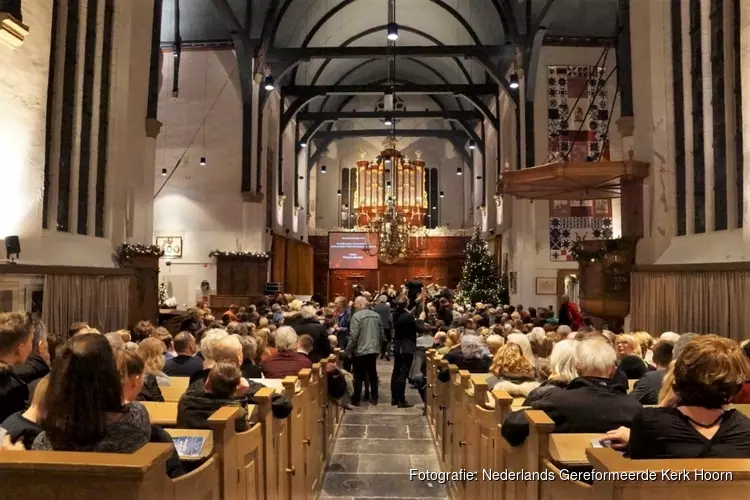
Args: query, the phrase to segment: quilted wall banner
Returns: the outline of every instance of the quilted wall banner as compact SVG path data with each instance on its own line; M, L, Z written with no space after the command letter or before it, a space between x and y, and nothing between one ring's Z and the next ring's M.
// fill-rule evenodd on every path
M590 240L611 239L613 236L611 199L577 201L559 200L550 201L550 220L549 233L550 261L574 261L571 251L574 244L581 240Z
M605 68L593 66L548 66L548 92L549 156L546 163L562 161L573 162L587 162L609 160L609 142L606 138L610 110L608 94L605 83Z

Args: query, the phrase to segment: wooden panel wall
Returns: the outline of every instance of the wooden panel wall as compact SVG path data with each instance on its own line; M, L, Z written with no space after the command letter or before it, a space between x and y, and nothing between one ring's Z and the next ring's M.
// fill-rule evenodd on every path
M256 296L263 295L265 284L267 280L268 270L268 261L251 259L244 257L221 256L217 258L217 295L244 296Z
M300 295L313 295L313 267L314 263L313 252L313 247L305 242L274 234L272 252L272 281L284 283L284 293Z
M454 288L460 280L464 259L464 253L469 237L429 237L418 240L414 237L410 241L411 257L391 265L380 262L380 270L329 270L328 253L328 236L310 236L310 242L314 250L313 260L315 293L328 296L329 300L338 295L350 296L353 285L357 284L369 290L375 290L386 284L391 284L397 287L407 281L416 279L426 284L436 283Z

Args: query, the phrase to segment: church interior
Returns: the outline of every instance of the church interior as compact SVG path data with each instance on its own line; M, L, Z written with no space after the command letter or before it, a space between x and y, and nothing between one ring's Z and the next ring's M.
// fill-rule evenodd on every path
M750 480L750 86L750 0L0 0L0 364L0 499L341 500L387 498L652 500L668 494L745 499Z

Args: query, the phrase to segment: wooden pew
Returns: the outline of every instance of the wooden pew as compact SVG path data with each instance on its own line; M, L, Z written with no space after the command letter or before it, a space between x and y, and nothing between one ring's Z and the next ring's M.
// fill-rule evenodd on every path
M305 471L306 490L309 494L310 498L314 498L315 494L320 488L326 460L326 426L324 414L327 408L327 391L322 382L326 378L321 365L317 363L312 366L311 377L305 378L301 371L302 388L308 395L305 429L305 444L307 449Z
M490 392L486 380L486 375L472 375L470 379L470 389L465 392L468 403L467 440L467 470L480 472L480 476L477 481L467 482L465 490L465 499L470 500L502 500L502 481L485 481L481 476L481 470L501 471L505 469L503 455L495 452L499 435L500 425L509 411L512 400L511 396L504 391L494 391Z
M163 443L150 443L132 454L121 454L72 452L0 451L0 499L25 498L37 500L155 500L159 499L176 500L220 500L219 463L214 454L201 467L173 481L166 474L166 462L171 453L171 445Z
M433 394L435 413L433 432L441 464L445 464L447 455L447 445L446 438L447 434L450 397L450 382L446 383L438 381L437 376L439 370L444 368L450 370L448 361L443 359L436 359L433 376L435 381L433 389L435 394ZM455 371L457 374L457 367L455 367Z
M614 450L606 448L592 448L585 451L590 462L598 472L625 474L646 471L653 471L648 479L608 481L593 481L591 500L614 500L624 498L631 500L662 500L666 497L684 500L701 500L707 498L715 498L725 500L738 500L747 498L750 487L750 459L681 459L659 460L631 460L623 457ZM665 469L674 472L686 470L690 472L689 480L668 480L661 474ZM721 480L705 480L706 474L715 474ZM696 476L694 471L703 471L704 475L703 480Z
M161 392L166 402L177 402L187 389L189 384L189 377L170 377L170 386L160 386Z
M466 468L466 444L468 429L467 425L469 422L467 416L468 408L465 393L469 385L470 373L465 370L460 370L454 365L448 365L451 375L449 400L450 404L449 412L446 422L447 426L446 435L447 451L445 461L448 471L459 471ZM464 498L464 492L465 482L450 482L452 496L454 500Z

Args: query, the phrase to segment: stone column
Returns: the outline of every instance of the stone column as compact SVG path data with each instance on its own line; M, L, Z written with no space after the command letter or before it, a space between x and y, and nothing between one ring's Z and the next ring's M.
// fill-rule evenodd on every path
M649 163L651 167L651 173L644 184L644 239L638 243L638 263L654 263L670 244L672 237L676 235L674 148L673 119L673 104L669 97L672 92L670 3L645 0L632 0L630 11L634 112L633 145L634 159Z
M740 64L738 70L742 71L741 77L742 87L742 113L743 117L742 126L743 148L743 195L744 199L742 216L743 224L744 260L750 260L750 3L740 0L740 48Z

